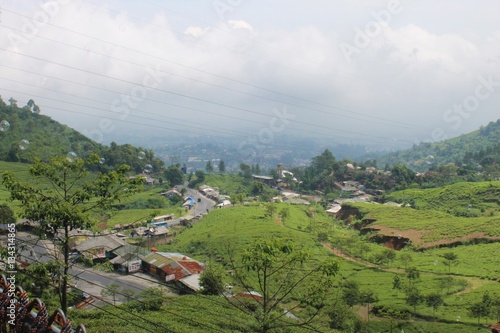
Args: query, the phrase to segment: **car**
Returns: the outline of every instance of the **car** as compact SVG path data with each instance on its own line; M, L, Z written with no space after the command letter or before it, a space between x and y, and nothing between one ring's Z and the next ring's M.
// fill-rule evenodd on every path
M197 202L201 202L201 198L197 198Z

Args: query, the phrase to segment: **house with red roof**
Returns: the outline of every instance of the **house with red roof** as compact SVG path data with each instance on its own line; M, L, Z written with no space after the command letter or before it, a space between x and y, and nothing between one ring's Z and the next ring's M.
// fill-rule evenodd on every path
M176 285L183 290L188 292L193 291L199 291L201 288L199 282L199 278L202 272L205 270L204 265L199 262L180 253L156 252L152 252L142 259L143 269L150 274L158 277L165 281Z

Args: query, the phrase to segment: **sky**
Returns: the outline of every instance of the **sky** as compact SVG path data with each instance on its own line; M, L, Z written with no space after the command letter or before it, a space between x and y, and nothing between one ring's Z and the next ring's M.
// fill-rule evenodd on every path
M330 142L356 143L388 149L441 140L472 131L500 118L500 26L497 22L500 3L492 0L470 1L462 0L422 1L408 0L299 1L293 0L120 0L52 0L48 1L4 0L0 5L0 95L5 102L12 96L20 107L32 98L43 113L102 143L161 135L171 136L199 135L232 142L238 146L283 144L283 137L305 137Z

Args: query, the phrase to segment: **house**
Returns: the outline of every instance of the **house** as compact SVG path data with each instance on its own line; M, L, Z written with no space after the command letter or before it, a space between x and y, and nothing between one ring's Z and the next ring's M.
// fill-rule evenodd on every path
M332 216L336 216L336 215L341 209L342 208L340 204L335 204L327 210L326 209L326 213Z
M274 186L276 185L276 181L273 177L267 176L252 175L252 179L260 182L270 186Z
M174 214L166 214L168 215L163 215L154 217L153 219L153 223L163 222L173 220L174 216Z
M284 191L280 193L283 197L283 201L289 200L292 199L296 199L300 198L301 194L292 192Z
M298 198L292 198L287 201L287 202L293 205L304 205L309 206L310 204L310 202L306 200Z
M103 261L108 258L111 251L116 249L126 244L125 241L114 235L106 235L102 236L97 236L88 238L87 240L75 246L75 250L84 256L94 261Z
M160 195L170 198L175 196L182 197L182 194L175 188L168 191L160 193Z
M365 171L368 173L373 173L377 171L377 169L375 167L371 166L370 167L366 167Z
M222 202L217 205L217 207L221 208L225 206L230 206L231 204L232 203L228 200L223 200Z
M157 179L153 178L150 175L146 174L139 174L135 176L130 176L129 179L133 179L137 177L142 178L143 178L144 182L144 184L152 186L153 185L157 183L158 181Z
M205 269L202 264L180 253L152 252L145 257L142 261L143 267L145 271L166 281L174 284L186 291L191 292L200 290L199 279L200 275Z
M195 205L196 202L190 197L183 203L182 207L190 209L191 208Z
M126 244L113 250L111 250L109 254L110 262L116 270L121 272L132 273L136 272L140 270L142 265L142 259L148 255L150 251L138 246Z

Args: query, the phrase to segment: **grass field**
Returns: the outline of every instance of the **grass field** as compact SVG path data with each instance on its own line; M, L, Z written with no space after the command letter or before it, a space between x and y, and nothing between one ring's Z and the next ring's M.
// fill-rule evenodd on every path
M411 201L415 208L421 210L437 210L460 216L485 215L492 215L500 211L500 181L493 181L491 182L463 182L454 184L439 188L425 189L411 189L393 192L386 197L387 200L410 203Z
M264 208L256 205L247 207L237 207L213 211L197 224L178 235L174 243L159 248L164 251L181 251L204 261L209 261L207 253L217 257L224 257L225 243L241 249L253 239L261 237L281 236L289 238L294 244L298 244L311 250L318 259L332 255L317 240L318 230L327 230L331 239L342 238L347 243L363 243L363 238L356 235L356 231L343 228L314 208L297 206L290 206L290 217L283 223L276 218L264 217ZM468 316L467 306L480 300L484 291L500 294L500 284L483 278L499 273L491 259L498 249L498 244L479 244L454 248L459 258L457 266L452 266L451 271L454 284L444 291L440 280L447 275L448 268L440 262L434 266L435 260L443 260L442 255L451 249L436 249L424 251L403 251L411 253L413 260L410 266L415 266L422 273L415 285L425 296L434 292L442 294L446 305L439 308L436 312L436 323L407 321L394 322L407 332L455 332L458 328L466 332L472 329L479 332L488 332L473 324L478 320ZM409 283L399 258L399 251L394 262L378 268L374 268L342 259L337 282L351 280L359 282L361 290L373 290L379 299L374 305L401 311L413 312L412 308L406 304L404 291L393 289L393 280L395 275L399 275L404 286ZM474 274L474 258L466 258L467 248L473 248L472 252L477 256L484 256L484 261L475 265L484 265ZM433 309L421 304L417 309L418 315L422 317L433 318ZM370 243L369 255L385 249L382 245ZM381 324L372 326L368 332L376 332L381 327L389 328L389 321L385 320ZM287 205L280 203L279 210Z
M371 219L376 221L370 224L370 228L377 228L378 226L390 228L382 231L385 235L392 236L397 236L399 231L403 237L409 237L415 246L420 247L427 247L460 241L466 242L468 240L479 238L483 238L500 239L500 217L481 217L473 218L457 217L443 212L432 210L416 210L409 207L398 207L383 205L379 205L364 203L358 204L349 204L349 206L357 208L362 214L364 219Z

